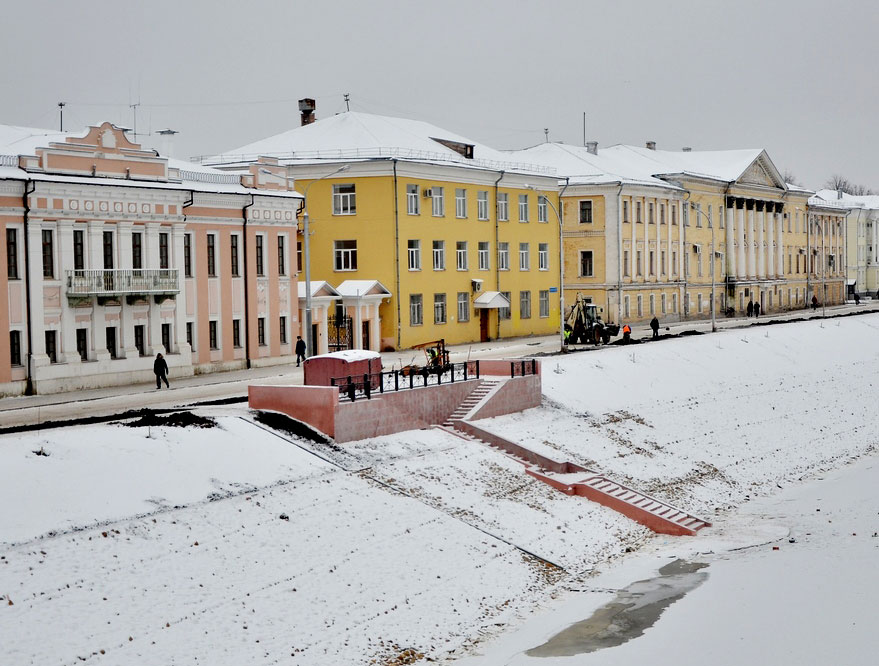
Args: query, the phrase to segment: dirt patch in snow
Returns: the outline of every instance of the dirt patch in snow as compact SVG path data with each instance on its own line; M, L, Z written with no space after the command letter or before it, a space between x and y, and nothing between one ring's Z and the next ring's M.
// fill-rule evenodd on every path
M213 418L200 416L188 411L182 411L169 414L159 414L149 410L142 410L140 417L134 420L123 423L126 427L142 427L146 426L155 427L161 426L168 427L180 427L185 428L189 427L208 428L212 428L217 426L216 422Z

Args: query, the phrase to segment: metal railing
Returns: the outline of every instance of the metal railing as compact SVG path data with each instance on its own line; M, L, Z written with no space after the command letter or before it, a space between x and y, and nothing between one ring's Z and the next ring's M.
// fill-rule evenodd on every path
M19 167L19 157L16 155L12 155L0 154L0 166L9 167Z
M449 364L440 368L433 368L407 369L331 378L330 385L339 387L339 401L347 399L353 401L364 398L371 399L372 394L414 389L476 379L480 377L479 360Z
M524 359L526 360L510 361L510 377L536 375L537 373L537 361L534 359Z
M128 294L179 294L178 269L115 269L111 270L66 270L66 293L70 296L98 296Z

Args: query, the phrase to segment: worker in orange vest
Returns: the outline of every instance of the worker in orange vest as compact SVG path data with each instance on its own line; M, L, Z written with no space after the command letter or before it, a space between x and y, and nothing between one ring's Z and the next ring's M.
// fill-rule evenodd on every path
M627 324L625 324L622 330L624 343L628 343L630 340L631 334L631 330L630 326Z

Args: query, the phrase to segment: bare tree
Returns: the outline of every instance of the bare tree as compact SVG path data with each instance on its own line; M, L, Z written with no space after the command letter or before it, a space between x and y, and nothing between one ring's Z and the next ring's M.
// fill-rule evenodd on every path
M803 184L790 169L786 169L783 174L783 179L786 184L791 184L799 187L803 187Z
M858 196L871 195L876 193L872 189L866 186L854 183L846 177L839 174L834 174L824 184L826 188L844 192L851 195Z

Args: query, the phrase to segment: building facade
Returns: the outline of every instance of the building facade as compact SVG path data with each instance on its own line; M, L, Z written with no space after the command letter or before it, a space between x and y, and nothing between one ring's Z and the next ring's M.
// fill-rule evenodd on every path
M379 350L405 348L438 339L455 344L510 337L551 334L560 330L558 183L551 169L512 161L505 155L426 123L351 112L311 123L207 161L225 169L240 169L262 154L276 157L307 196L310 236L311 279L323 281L341 294L327 316L328 326L313 324L317 352L340 346L340 322L350 331L349 347ZM316 322L324 322L325 314L312 307Z
M131 142L122 130L104 122L79 136L0 126L0 233L5 246L0 258L0 323L10 332L0 340L0 394L61 391L150 380L155 353L165 353L172 377L261 364L289 362L298 328L297 281L293 255L297 230L296 213L302 202L283 169L269 159L254 164L247 173L233 175L170 160Z
M846 274L846 298L853 298L856 293L862 297L879 298L879 195L850 195L841 191L831 190L819 190L812 201L816 208L821 207L838 212L842 209L848 212L846 223L846 247L845 252Z

